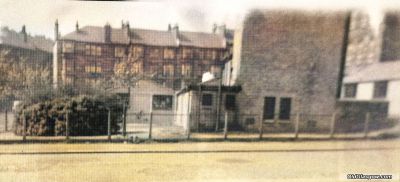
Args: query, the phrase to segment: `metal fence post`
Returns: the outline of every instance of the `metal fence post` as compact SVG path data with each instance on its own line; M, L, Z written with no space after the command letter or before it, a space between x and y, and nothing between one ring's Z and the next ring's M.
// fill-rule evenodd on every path
M69 120L69 113L67 110L66 115L66 127L65 125L66 129L66 140L69 140L69 129L70 131L69 123L70 125Z
M108 141L111 141L111 111L112 110L108 109L108 129L107 127L108 131Z
M123 132L122 133L125 138L126 135L126 106L124 102L123 105Z
M224 120L225 118L224 125L224 139L226 140L227 139L228 127L228 113L229 112L225 111L225 116Z
M8 129L8 111L6 108L5 113L5 130L7 133Z
M149 129L149 138L151 141L152 137L152 124L153 120L152 122L153 118L153 112L150 112L150 116Z
M293 138L298 139L299 131L299 126L300 118L300 114L298 113L296 114L295 127L295 137Z
M262 140L263 136L263 118L261 115L260 117L259 121L260 119L259 124L259 139Z
M369 126L370 118L370 114L371 113L367 112L365 117L364 130L364 138L368 138Z
M336 117L336 113L335 111L332 115L331 123L330 130L330 137L331 139L334 138L335 129Z
M23 116L23 141L26 141L26 134L27 126L27 122L25 114L25 112L24 110L22 114Z
M189 141L190 138L190 133L191 135L190 130L191 129L190 126L192 115L193 114L189 112L187 120L187 138Z

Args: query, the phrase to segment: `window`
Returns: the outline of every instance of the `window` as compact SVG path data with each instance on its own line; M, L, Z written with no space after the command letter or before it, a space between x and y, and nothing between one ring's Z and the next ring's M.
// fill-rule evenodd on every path
M159 48L149 48L149 58L154 59L161 59L162 55L161 49Z
M192 59L192 50L188 48L183 48L182 52L183 58L184 59Z
M205 52L205 59L210 60L212 60L213 55L212 50L208 50L206 51Z
M203 51L199 49L194 49L193 52L193 58L196 59L203 59L204 58L203 53Z
M143 58L144 52L144 48L140 46L134 46L132 49L132 51L134 55L135 58Z
M275 108L275 104L276 98L274 97L265 97L264 100L264 106L263 119L274 119Z
M182 70L181 74L185 76L190 76L191 72L191 65L187 64L183 64L182 67L182 68L181 72Z
M173 101L173 97L170 95L154 95L153 98L152 104L152 108L155 110L170 110L172 109Z
M81 43L77 43L76 45L75 43L75 49L76 53L80 53L81 54L85 52L85 44Z
M203 94L202 97L202 105L205 106L212 106L212 98L213 100L212 94Z
M279 119L283 120L287 120L290 119L291 107L291 98L290 98L282 97L284 98L280 98L280 108Z
M86 45L85 48L85 54L88 55L97 56L101 56L101 48L100 46L92 45Z
M73 53L74 51L74 44L69 42L64 42L63 45L63 52L68 53Z
M115 57L121 57L125 56L126 49L124 48L126 47L115 47Z
M345 90L344 97L349 98L355 98L357 91L357 84L355 83L353 84L345 84L344 88Z
M86 66L85 68L85 72L90 73L101 73L102 71L102 67L98 66Z
M175 57L175 53L174 49L170 48L165 48L164 51L164 59L174 59Z
M225 108L228 110L234 110L235 108L235 106L236 102L235 104L236 98L235 100L235 95L226 95L225 98Z
M166 76L173 76L174 72L174 65L172 64L166 64L168 65L164 65L163 68L163 75Z
M387 93L387 88L388 82L386 81L378 81L380 82L375 82L374 85L374 98L385 98Z

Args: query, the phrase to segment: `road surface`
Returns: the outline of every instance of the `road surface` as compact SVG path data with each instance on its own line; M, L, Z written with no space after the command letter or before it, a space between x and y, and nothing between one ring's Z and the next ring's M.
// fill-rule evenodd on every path
M303 142L253 142L249 143L233 142L196 143L132 144L32 144L4 145L0 146L0 181L37 182L48 182L52 181L69 182L81 182L94 181L98 182L137 181L143 182L152 181L208 182L231 181L259 182L263 181L352 181L344 179L346 174L351 173L376 174L388 174L399 175L400 169L400 140L372 141L325 141Z

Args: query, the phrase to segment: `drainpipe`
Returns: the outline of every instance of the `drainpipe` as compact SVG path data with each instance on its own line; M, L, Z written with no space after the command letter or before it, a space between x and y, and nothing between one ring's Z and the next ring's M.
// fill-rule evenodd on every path
M347 12L346 15L344 30L343 42L342 47L341 53L340 68L338 78L336 94L336 98L339 99L341 95L341 91L343 82L345 67L347 52L348 40L350 28L351 16L351 12Z

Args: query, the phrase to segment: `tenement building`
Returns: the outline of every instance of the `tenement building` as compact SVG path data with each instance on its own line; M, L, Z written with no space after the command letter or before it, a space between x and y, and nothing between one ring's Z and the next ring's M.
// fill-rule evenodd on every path
M54 50L54 72L53 77L55 85L64 84L72 84L77 86L101 79L109 79L118 72L128 72L132 75L139 77L143 76L153 78L158 82L175 89L179 89L184 83L200 81L202 73L210 71L216 74L220 72L224 57L228 55L232 46L232 31L227 30L224 25L220 26L214 26L211 33L181 31L177 25L173 26L169 25L166 31L131 28L129 24L123 22L120 28L114 28L107 24L103 27L91 26L79 27L77 22L75 31L60 36L58 28L58 24L56 21L55 28L56 42Z
M51 40L43 36L33 36L28 33L24 24L20 32L18 32L7 27L1 27L0 34L0 51L2 51L8 59L6 60L11 60L17 62L21 61L25 61L24 64L31 67L40 69L47 68L51 71L52 59L52 48L55 43Z

